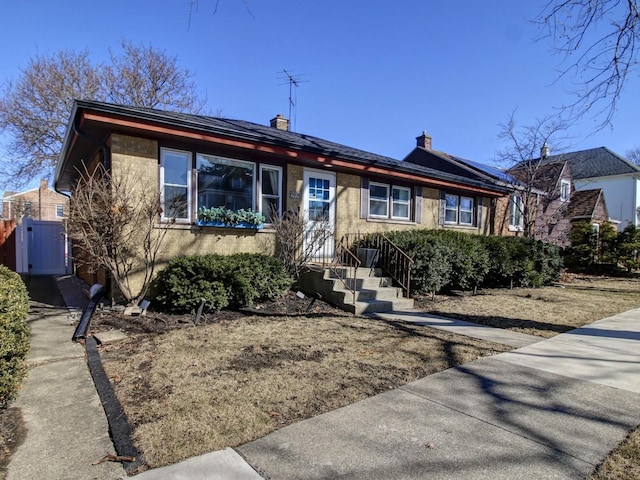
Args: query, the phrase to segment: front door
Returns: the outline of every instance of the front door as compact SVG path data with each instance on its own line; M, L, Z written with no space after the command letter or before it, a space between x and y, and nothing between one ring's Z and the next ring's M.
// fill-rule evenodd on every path
M304 169L304 187L303 202L305 225L304 249L307 257L315 261L330 261L334 258L335 206L335 191L336 177L334 173Z

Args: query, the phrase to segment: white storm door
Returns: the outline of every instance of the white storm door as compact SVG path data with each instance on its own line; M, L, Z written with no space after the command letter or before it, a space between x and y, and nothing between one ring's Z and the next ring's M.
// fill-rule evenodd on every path
M307 252L311 252L310 258L316 261L333 259L335 246L334 240L335 224L335 201L336 179L335 174L322 171L304 170L304 184L303 203L305 223L305 235L303 248Z

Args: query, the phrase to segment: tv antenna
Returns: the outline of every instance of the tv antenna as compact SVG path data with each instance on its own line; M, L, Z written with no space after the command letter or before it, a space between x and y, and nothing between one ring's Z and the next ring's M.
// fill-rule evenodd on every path
M283 75L279 79L284 81L281 85L289 84L289 110L288 117L293 126L294 123L294 119L292 116L292 111L295 115L295 110L297 99L296 90L292 87L298 88L300 83L306 83L309 81L302 80L299 78L303 75L294 75L292 70L283 69L280 73Z

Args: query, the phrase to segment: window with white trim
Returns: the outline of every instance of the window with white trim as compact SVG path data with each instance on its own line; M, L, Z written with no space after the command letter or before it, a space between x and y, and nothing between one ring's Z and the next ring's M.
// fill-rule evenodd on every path
M561 180L560 189L560 200L563 201L569 201L570 197L570 193L571 185L569 181L567 180Z
M519 195L511 195L509 202L509 228L512 230L522 230L523 226L523 198Z
M56 217L59 218L63 218L64 216L64 205L56 205Z
M190 198L192 156L190 152L163 148L161 150L160 173L162 212L162 219L174 219L184 221L190 221L191 217Z
M411 217L411 201L412 193L410 188L373 182L369 183L369 217L374 218L388 218L408 221Z
M160 185L162 197L163 220L174 219L184 222L195 221L198 208L224 207L234 211L243 209L260 212L269 220L273 211L282 214L283 171L281 167L206 154L167 148L162 147L160 154ZM255 174L260 171L260 178Z
M266 223L271 223L273 214L282 215L281 189L282 181L282 167L267 165L261 165L260 170L260 193L259 191L260 204L259 209L266 218Z
M444 219L445 224L453 224L469 226L473 226L474 210L474 198L451 194L445 194Z

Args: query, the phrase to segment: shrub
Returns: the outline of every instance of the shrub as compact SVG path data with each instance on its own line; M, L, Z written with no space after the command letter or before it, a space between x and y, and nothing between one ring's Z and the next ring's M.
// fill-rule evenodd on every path
M196 256L183 256L172 259L167 267L160 271L154 285L153 291L156 304L163 310L178 313L186 313L196 310L204 298L206 302L204 311L216 311L224 308L237 309L281 295L291 286L291 279L287 276L283 264L275 258L260 254L248 254L244 253L226 256L213 254Z
M26 322L29 306L29 299L25 285L19 275L0 264L0 410L4 409L10 400L15 398L19 386L26 373L26 367L24 361L29 349L29 336L30 330Z

